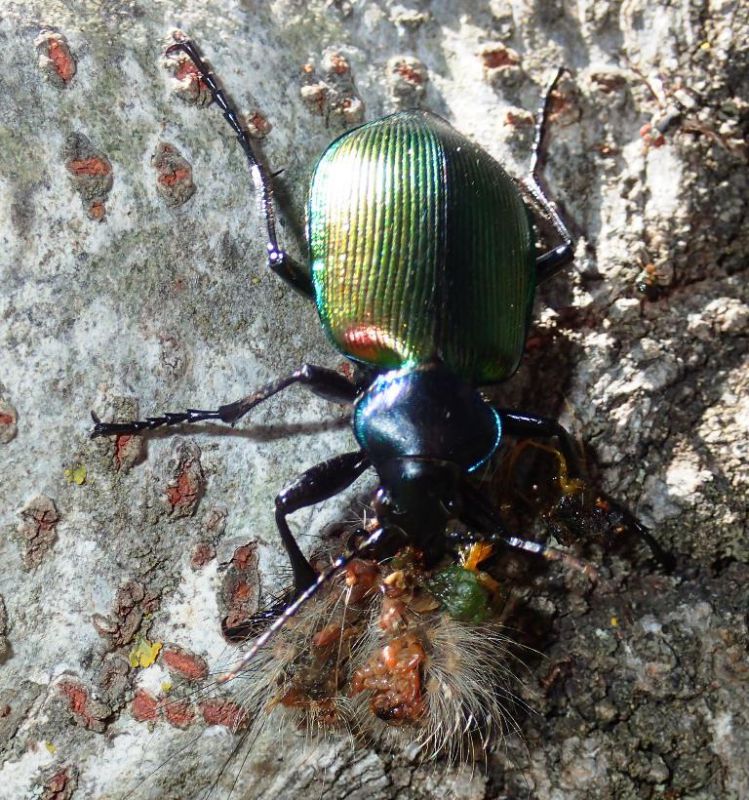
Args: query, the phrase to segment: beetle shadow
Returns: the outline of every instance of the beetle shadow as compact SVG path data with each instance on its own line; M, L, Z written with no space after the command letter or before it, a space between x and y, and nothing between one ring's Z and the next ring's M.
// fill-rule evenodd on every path
M213 437L243 439L260 442L267 442L302 435L311 435L345 429L350 426L350 416L338 416L311 422L282 422L275 424L262 424L239 428L217 424L191 424L187 423L148 431L143 434L145 441L167 439L173 436L193 436L198 434Z

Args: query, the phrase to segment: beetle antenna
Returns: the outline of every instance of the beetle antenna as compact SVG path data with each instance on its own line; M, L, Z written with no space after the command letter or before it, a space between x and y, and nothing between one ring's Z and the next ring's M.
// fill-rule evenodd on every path
M326 584L342 570L356 557L363 551L376 544L384 533L384 529L380 527L363 540L359 546L335 559L330 566L325 569L317 576L316 580L295 599L255 641L251 647L232 670L219 677L216 683L223 684L237 677L241 673L256 654L297 612L304 605Z

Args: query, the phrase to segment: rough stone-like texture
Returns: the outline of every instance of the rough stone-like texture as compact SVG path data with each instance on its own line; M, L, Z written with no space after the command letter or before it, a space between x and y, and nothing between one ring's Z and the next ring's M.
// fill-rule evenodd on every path
M542 288L527 360L502 394L505 404L558 416L586 446L592 471L612 495L626 500L679 560L675 575L664 576L645 560L626 561L601 552L601 581L583 589L557 571L537 581L527 609L541 629L517 689L536 713L518 716L524 740L514 736L472 772L435 764L416 768L405 759L351 747L347 740L312 741L305 756L299 736L257 743L243 767L233 797L420 798L744 798L749 796L749 665L747 661L749 437L746 148L749 12L741 2L509 3L206 0L202 3L5 1L0 22L0 376L4 432L0 432L0 590L7 613L0 679L0 798L198 798L234 744L225 727L181 730L189 717L145 724L159 714L148 702L171 678L158 659L158 643L169 642L192 664L232 663L219 632L224 574L237 550L251 542L264 592L278 585L282 559L272 518L274 493L303 468L353 445L341 412L294 389L266 404L235 430L91 442L89 411L128 416L225 402L304 361L339 365L310 308L264 268L264 230L240 151L216 110L175 89L174 69L161 55L170 32L178 26L199 40L233 96L265 135L263 150L278 177L283 239L294 249L302 229L305 182L318 154L345 125L413 101L438 112L522 175L530 144L532 112L555 64L569 66L550 144L548 178L580 236L575 269ZM28 558L16 515L39 497L55 498L54 540ZM345 514L341 499L293 518L306 548L324 524ZM166 143L178 157L179 192L154 160ZM226 723L233 711L215 703L203 715ZM179 513L169 512L162 499L179 494ZM232 771L212 796L230 794ZM144 776L167 758L170 762L144 783Z

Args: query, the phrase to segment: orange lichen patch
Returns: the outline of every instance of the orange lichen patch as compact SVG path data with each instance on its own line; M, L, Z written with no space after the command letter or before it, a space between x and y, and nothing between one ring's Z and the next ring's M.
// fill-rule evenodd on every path
M176 183L183 181L191 175L191 170L186 167L180 167L159 176L157 181L166 186L172 186Z
M253 543L238 547L234 552L232 559L232 563L237 569L246 570L250 568L254 568L257 564L257 546Z
M71 53L65 41L58 38L51 38L48 43L48 56L52 62L57 73L62 81L68 83L76 73L76 65Z
M159 701L155 696L143 689L139 689L135 694L131 703L130 710L134 719L140 722L154 722L158 719Z
M18 417L16 408L10 403L9 399L5 393L4 387L0 383L0 444L5 444L11 441L15 436L17 432L17 421Z
M111 714L110 709L103 703L91 697L89 690L81 684L72 680L62 680L58 685L58 690L68 701L70 710L78 723L88 729L98 732L103 732L106 727L105 721Z
M335 74L340 75L347 74L350 70L350 66L346 58L339 53L333 53L325 61L324 66L327 70Z
M60 89L66 88L76 73L77 68L76 61L64 36L51 31L43 31L35 41L39 59L38 64L40 69L50 83Z
M113 185L113 169L111 163L104 153L97 150L87 137L80 133L73 133L67 137L62 154L74 188L81 198L90 219L99 220L104 217L104 203Z
M161 655L161 662L172 672L177 672L184 678L189 681L197 681L205 678L208 674L208 666L204 659L181 648L171 645L165 647Z
M182 729L189 727L196 720L196 714L190 703L186 700L165 701L161 706L165 719L174 727Z
M237 639L232 631L240 630L252 617L258 609L260 588L259 584L257 547L255 543L249 543L236 549L234 553L228 570L224 578L222 590L222 597L227 609L222 625L225 634L232 642ZM244 638L241 632L238 638Z
M423 69L416 68L412 62L407 60L401 60L395 64L394 71L403 79L413 84L420 85L426 81L427 77Z
M174 73L174 77L178 80L182 81L187 79L192 80L202 80L198 71L194 63L188 57L184 57L179 60L178 65Z
M74 796L77 785L78 773L74 767L64 767L54 771L44 782L42 792L39 796L40 800L69 800Z
M174 207L181 205L191 198L196 189L192 179L192 170L191 166L174 145L166 142L159 142L152 157L152 165L157 173L156 187L158 192L165 200L168 205Z
M190 58L181 51L176 49L172 52L168 49L166 63L176 81L175 93L185 102L201 107L209 104L212 99L210 90L201 77L197 68ZM175 41L179 41L179 35L174 35Z
M482 63L485 70L490 70L511 67L520 64L521 59L519 54L514 50L502 44L486 45L480 52Z
M201 450L194 442L183 442L178 447L175 454L177 461L172 478L164 489L164 496L171 516L177 518L192 516L196 509L204 491L206 482L200 461Z
M100 221L106 216L106 208L104 203L100 201L94 201L90 203L87 212L89 218L95 221Z
M350 689L354 695L364 691L371 691L370 706L372 711L379 718L392 723L415 723L423 716L425 709L422 675L426 654L419 638L412 634L405 634L392 640L382 647L364 667L354 673Z
M238 704L228 700L213 699L205 700L200 703L200 708L203 718L208 725L218 725L226 727L233 731L237 731L246 728L250 721L247 711Z
M210 562L216 556L216 550L214 545L209 542L199 542L194 549L190 560L190 564L193 569L200 569Z
M195 501L197 490L189 474L181 473L177 478L175 483L167 488L166 492L169 503L173 508L181 506L187 506L192 505Z
M66 165L68 170L75 175L100 176L107 175L112 172L111 164L103 158L97 156L83 159L72 159Z
M116 470L128 470L138 461L141 456L143 448L143 437L131 434L120 434L115 437L113 458L114 464Z

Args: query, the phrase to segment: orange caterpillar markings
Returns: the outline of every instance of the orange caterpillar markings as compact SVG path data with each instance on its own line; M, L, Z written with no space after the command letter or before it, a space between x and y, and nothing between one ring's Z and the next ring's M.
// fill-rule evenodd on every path
M422 675L426 654L419 638L413 634L406 634L392 640L378 651L365 667L355 672L352 681L352 695L367 690L372 692L370 707L372 711L378 718L391 723L416 723L423 717L425 710L425 702Z

